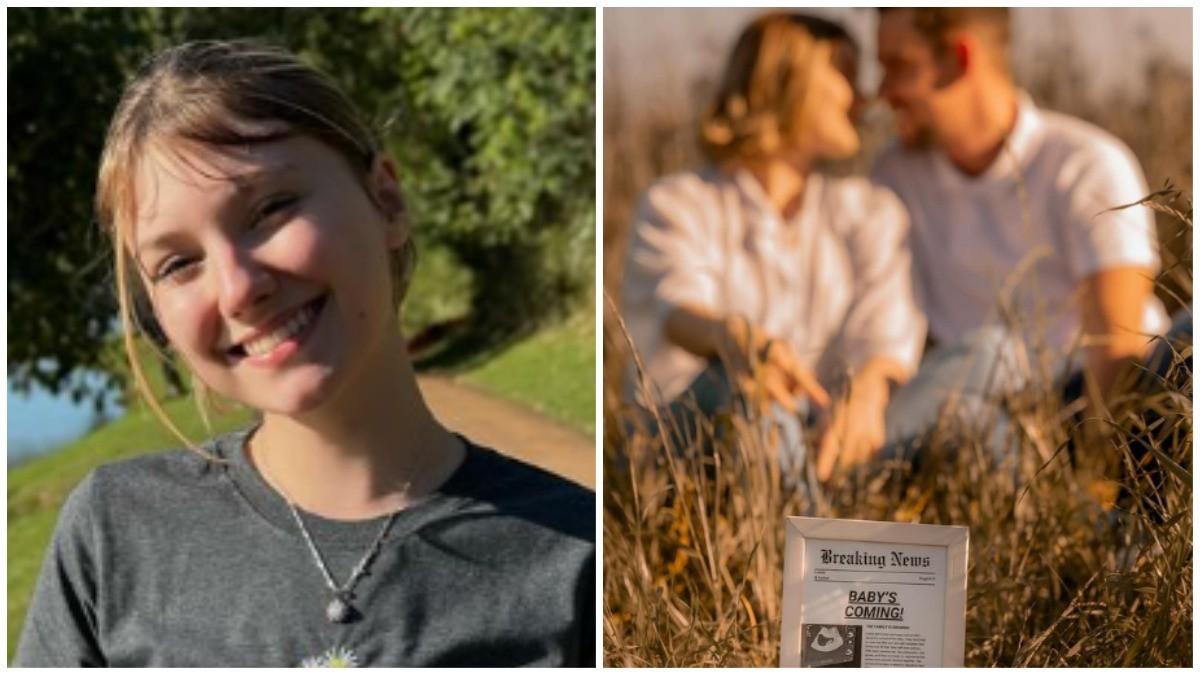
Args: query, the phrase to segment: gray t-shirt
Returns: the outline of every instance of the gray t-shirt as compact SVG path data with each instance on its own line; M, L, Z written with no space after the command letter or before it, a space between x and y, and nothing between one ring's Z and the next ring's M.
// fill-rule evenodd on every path
M15 658L17 666L291 666L352 661L358 666L543 665L595 665L595 531L594 492L469 442L465 462L433 497L398 514L376 558L354 590L355 622L331 624L324 614L332 596L286 504L245 458L244 448L249 429L216 438L204 447L231 462L217 464L187 450L145 456L96 468L67 498L42 568ZM304 513L304 521L337 583L343 583L377 536L385 520L335 521Z

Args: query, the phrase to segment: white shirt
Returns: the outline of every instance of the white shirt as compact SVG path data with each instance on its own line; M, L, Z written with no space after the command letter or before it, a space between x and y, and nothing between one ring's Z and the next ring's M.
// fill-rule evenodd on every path
M1048 346L1065 349L1076 337L1082 325L1077 295L1082 280L1102 270L1120 266L1141 266L1152 276L1160 266L1151 210L1143 205L1113 212L1106 209L1138 201L1149 193L1142 173L1130 150L1111 134L1078 119L1037 108L1027 94L1021 93L1016 124L1008 139L1008 148L982 175L972 178L956 169L942 152L930 149L911 151L893 143L876 161L873 177L900 196L912 218L913 260L918 298L929 323L930 334L941 342L956 342L978 327L1003 323L1003 315L1020 320L1019 333L1029 337L1044 336ZM1165 329L1168 320L1160 302L1154 298L1143 311L1143 330L1154 333Z
M825 385L874 356L887 356L914 370L924 341L925 327L913 297L907 243L908 220L902 205L892 193L861 178L840 179L813 173L808 176L799 210L786 222L776 213L756 179L745 170L732 174L712 168L660 178L642 197L634 219L622 287L623 318L650 379L664 401L679 396L704 368L706 362L667 340L664 323L673 309L688 303L724 317L738 312L777 339L784 340ZM638 390L632 377L626 377L627 396Z

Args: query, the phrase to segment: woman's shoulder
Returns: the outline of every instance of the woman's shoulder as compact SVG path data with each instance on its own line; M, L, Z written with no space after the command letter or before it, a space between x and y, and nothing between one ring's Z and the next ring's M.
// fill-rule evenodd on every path
M892 189L863 176L826 176L822 177L826 185L826 198L835 211L851 226L877 223L881 220L907 223L907 212L902 202Z
M102 464L93 470L96 480L101 481L106 485L121 485L130 484L143 487L158 483L194 483L220 475L221 469L231 458L231 449L245 429L217 435L200 443L193 448L181 447L151 452Z
M892 189L865 176L857 175L842 176L824 175L822 177L827 186L828 193L841 202L863 204L875 206L882 204L888 205L899 203L899 199Z
M586 487L520 460L468 440L468 456L463 468L445 488L455 496L466 499L476 507L513 518L522 527L560 536L581 544L595 545L595 493Z
M734 183L728 174L716 167L710 165L688 170L679 171L659 177L643 192L639 201L639 211L643 212L649 209L668 213L690 207L704 208L711 201L719 199L722 191L734 187Z
M212 493L206 488L221 480L228 455L229 442L240 432L230 432L213 438L199 445L196 449L182 448L152 452L109 462L93 467L72 490L64 505L62 518L68 519L97 518L136 512L160 514L172 504L182 504L199 494Z

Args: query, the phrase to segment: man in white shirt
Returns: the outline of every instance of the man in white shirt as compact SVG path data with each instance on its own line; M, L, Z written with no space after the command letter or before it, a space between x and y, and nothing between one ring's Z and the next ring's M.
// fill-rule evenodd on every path
M1144 206L1112 210L1149 194L1142 172L1129 149L1112 135L1081 120L1039 109L1013 82L1008 68L1009 16L1005 8L887 8L879 11L878 52L885 74L879 93L892 107L899 139L878 158L873 177L896 192L910 212L916 289L932 339L940 345L961 345L1003 327L1029 346L1043 346L1061 358L1059 372L1069 368L1066 358L1075 344L1083 345L1084 367L1102 394L1109 394L1124 364L1144 358L1151 335L1165 331L1168 321L1162 306L1153 294L1153 280L1160 266L1152 212ZM993 350L996 341L983 340Z

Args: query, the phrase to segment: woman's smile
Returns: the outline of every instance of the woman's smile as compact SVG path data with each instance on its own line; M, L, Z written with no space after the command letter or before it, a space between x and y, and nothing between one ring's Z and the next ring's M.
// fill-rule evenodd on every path
M318 327L328 295L321 295L313 300L286 312L249 335L230 348L226 352L234 365L241 363L258 367L274 367L283 364L307 344L308 340Z

